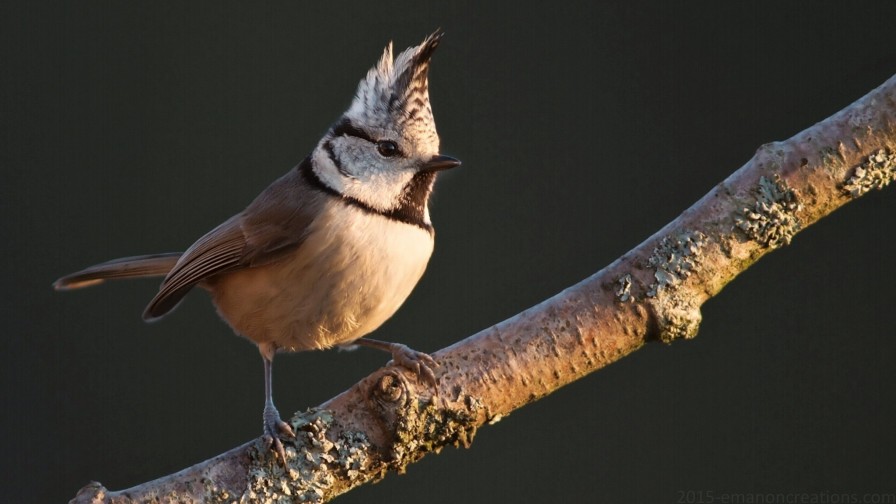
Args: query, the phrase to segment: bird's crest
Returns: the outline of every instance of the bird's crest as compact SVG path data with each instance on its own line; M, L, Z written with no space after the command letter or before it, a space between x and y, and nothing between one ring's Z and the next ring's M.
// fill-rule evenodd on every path
M359 120L363 124L386 129L397 128L413 134L418 140L429 136L437 145L438 139L428 93L428 71L431 58L443 35L440 29L425 38L420 45L409 48L393 59L392 42L387 45L379 61L359 84L355 98L346 115Z

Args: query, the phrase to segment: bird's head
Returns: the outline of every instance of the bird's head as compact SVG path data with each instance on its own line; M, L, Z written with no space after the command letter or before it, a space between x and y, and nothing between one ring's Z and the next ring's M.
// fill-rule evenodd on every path
M344 196L356 199L378 210L386 212L409 206L419 208L428 224L426 204L437 172L461 164L456 159L439 155L439 142L428 94L428 74L431 58L443 35L441 31L437 31L424 39L420 45L407 49L393 59L392 44L387 45L381 58L360 82L355 96L349 108L320 141L313 154L316 173L324 183Z

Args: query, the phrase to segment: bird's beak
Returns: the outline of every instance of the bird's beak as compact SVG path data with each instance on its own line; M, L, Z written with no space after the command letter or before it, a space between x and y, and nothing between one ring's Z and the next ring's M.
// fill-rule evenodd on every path
M426 171L435 172L450 169L458 166L462 163L457 159L449 156L441 155L436 155L424 163L421 170Z

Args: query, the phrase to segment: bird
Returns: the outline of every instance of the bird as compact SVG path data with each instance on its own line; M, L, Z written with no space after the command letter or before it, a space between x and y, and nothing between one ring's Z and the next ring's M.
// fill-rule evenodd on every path
M196 285L208 291L219 316L237 333L256 344L264 362L265 403L263 413L263 442L286 465L286 453L282 441L296 436L291 426L282 420L272 398L272 364L275 353L325 349L337 346L362 345L390 352L394 363L407 368L435 386L435 360L402 344L364 338L396 313L422 276L434 248L434 229L430 217L429 202L437 174L460 165L459 159L438 153L440 144L429 99L428 78L431 59L444 34L439 29L393 58L392 41L385 48L380 58L361 81L348 109L332 124L307 157L261 192L242 212L235 214L197 240L186 251L126 257L101 263L59 278L53 285L58 290L76 289L115 279L165 276L157 292L142 314L146 321L156 320L171 312Z

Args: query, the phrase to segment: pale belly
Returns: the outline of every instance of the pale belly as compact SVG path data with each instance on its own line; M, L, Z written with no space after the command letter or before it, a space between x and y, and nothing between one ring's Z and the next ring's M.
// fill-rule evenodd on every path
M350 207L330 204L310 228L308 237L296 252L268 265L231 272L215 278L209 287L219 314L238 333L259 344L270 343L286 351L321 349L353 341L371 332L392 316L408 296L422 275L433 249L432 235L417 226L400 223Z

